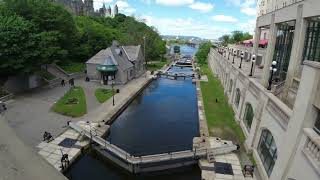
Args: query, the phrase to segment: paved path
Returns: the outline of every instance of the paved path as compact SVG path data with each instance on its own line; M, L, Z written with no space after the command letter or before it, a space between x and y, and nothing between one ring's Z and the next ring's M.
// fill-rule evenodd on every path
M67 178L65 177L48 164L43 158L41 158L20 140L2 117L0 114L0 163L0 180L38 180L36 179L45 180L67 180Z
M20 95L16 95L14 99L7 102L8 110L3 113L4 118L15 131L20 139L28 145L34 147L41 141L44 131L48 131L52 133L53 137L59 134L65 130L67 123L72 118L55 113L50 110L52 106L69 88L67 87L58 87L50 89L39 89Z

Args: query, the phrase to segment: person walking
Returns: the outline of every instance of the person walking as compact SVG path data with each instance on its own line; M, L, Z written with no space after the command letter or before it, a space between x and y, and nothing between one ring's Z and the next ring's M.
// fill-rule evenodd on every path
M61 86L64 87L65 85L65 80L63 78L61 81Z

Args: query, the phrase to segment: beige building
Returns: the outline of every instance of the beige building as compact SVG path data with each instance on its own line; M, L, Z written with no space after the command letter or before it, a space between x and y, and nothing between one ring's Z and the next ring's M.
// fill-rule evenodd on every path
M225 89L225 93L229 98L229 102L235 113L235 119L241 126L246 137L245 145L248 152L252 152L257 165L256 169L263 180L320 180L320 174L320 0L313 0L295 1L266 1L272 5L257 18L255 37L261 37L262 29L270 29L268 48L264 50L257 47L259 41L255 41L254 48L234 46L226 53L220 53L212 48L209 57L209 62L216 76L219 77ZM249 60L252 54L259 55L262 59L259 65ZM241 51L247 52L242 63L240 57ZM236 57L232 56L235 50Z

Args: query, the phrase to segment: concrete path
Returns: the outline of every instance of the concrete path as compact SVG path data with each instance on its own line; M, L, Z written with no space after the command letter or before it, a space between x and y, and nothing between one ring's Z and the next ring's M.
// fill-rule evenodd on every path
M2 117L0 114L0 163L0 180L35 180L39 179L44 180L67 180L67 178L65 177L48 164L44 159L40 157L22 142L16 135L12 129Z
M15 98L7 102L8 110L3 113L4 118L15 131L21 140L32 147L35 147L40 141L41 143L42 135L45 131L51 132L52 135L55 136L59 134L65 130L67 123L72 118L58 114L51 111L52 105L70 88L66 86L67 87L58 87L50 89L39 89L26 93L20 95L16 95Z

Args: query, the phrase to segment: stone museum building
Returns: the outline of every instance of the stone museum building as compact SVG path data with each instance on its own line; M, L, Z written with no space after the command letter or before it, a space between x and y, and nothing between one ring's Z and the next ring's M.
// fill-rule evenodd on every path
M116 84L124 84L131 80L140 76L145 72L145 64L144 57L142 52L141 45L135 46L119 46L118 42L114 41L111 47L102 50L95 55L86 62L87 72L87 77L91 80L95 80L100 81L104 84L110 84L111 79Z
M258 0L258 17L256 23L255 37L253 48L232 45L216 49L211 49L209 56L209 64L214 69L214 73L221 81L225 89L225 93L229 98L229 102L235 113L235 119L241 126L246 137L245 144L246 150L252 153L256 163L256 168L263 180L320 180L320 174L320 0ZM264 32L268 29L268 45L266 49L259 48L259 42L262 36L260 32Z

